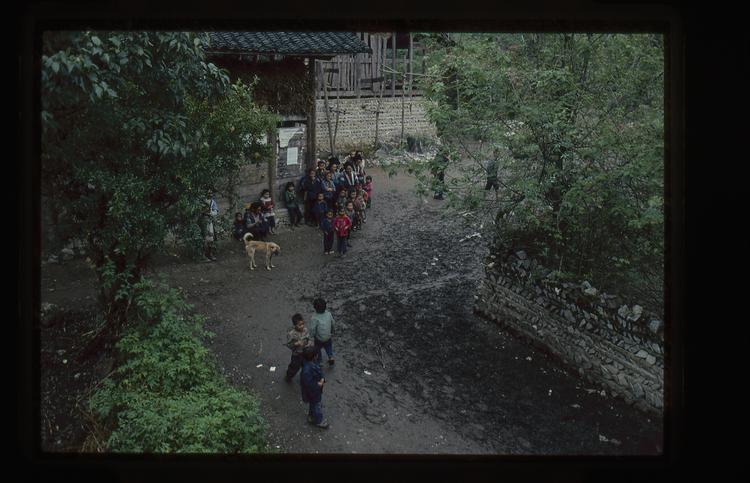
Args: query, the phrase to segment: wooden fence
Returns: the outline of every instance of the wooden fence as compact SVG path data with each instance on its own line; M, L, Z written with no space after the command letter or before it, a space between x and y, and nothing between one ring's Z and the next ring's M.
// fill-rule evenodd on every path
M327 61L315 60L317 89L316 96L321 99L327 96L345 97L406 96L416 96L422 94L413 88L414 72L419 66L424 73L424 48L413 41L412 34L409 34L408 49L399 57L397 42L392 41L389 48L387 40L396 38L396 33L362 33L358 35L372 50L372 54L339 55ZM416 51L421 60L419 65L415 65L414 57Z

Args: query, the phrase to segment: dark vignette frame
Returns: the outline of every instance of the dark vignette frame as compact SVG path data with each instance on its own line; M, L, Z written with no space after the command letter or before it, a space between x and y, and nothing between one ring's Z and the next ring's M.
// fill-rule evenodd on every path
M685 47L691 12L662 3L638 1L612 3L568 0L561 2L537 0L517 5L494 5L474 2L439 6L430 3L390 6L344 4L326 8L299 1L286 5L234 5L223 0L187 5L183 2L160 2L156 7L140 0L120 4L79 1L74 3L34 2L22 12L16 27L18 42L18 111L17 144L20 156L16 181L19 188L17 211L19 230L17 324L17 428L20 470L48 479L65 475L98 481L185 479L199 481L287 476L305 480L320 471L350 479L386 474L408 479L416 475L455 479L462 476L469 481L490 479L575 481L652 479L665 480L670 475L683 472L687 457L684 437L685 415L686 238L685 225L686 166L685 93ZM39 223L40 129L39 112L41 32L48 29L91 29L245 30L510 31L581 31L660 32L665 35L665 214L666 218L665 315L667 333L664 455L653 457L571 457L359 455L279 455L237 456L63 455L44 453L39 449L39 332L40 228Z

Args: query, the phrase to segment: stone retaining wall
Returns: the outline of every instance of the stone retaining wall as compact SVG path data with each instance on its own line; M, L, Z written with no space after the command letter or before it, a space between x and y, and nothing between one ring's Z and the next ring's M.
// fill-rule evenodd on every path
M349 98L340 100L339 108L340 112L338 128L336 136L336 146L338 151L374 144L376 116L378 98ZM408 135L420 138L437 138L436 128L427 118L423 97L404 98L404 138ZM402 118L402 98L383 97L378 120L378 140L388 142L398 140L401 134ZM316 144L318 152L327 152L330 147L324 100L320 99L316 101ZM329 99L329 107L336 109L336 99ZM335 130L335 111L331 116L331 127Z
M664 378L664 353L663 324L659 317L646 313L639 305L627 306L616 296L601 294L586 281L579 285L555 282L545 277L532 277L532 273L546 272L534 260L530 260L524 252L520 251L503 259L493 254L485 269L486 275L476 296L475 311L481 316L505 326L547 349L586 379L601 386L639 408L651 412L660 413L663 408Z

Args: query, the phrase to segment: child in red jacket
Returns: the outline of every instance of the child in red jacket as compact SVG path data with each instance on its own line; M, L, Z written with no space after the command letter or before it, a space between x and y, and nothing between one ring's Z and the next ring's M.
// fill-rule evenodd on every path
M338 251L341 256L345 256L347 249L347 238L352 225L351 219L345 214L344 210L339 210L339 215L335 218L333 226L337 235L338 247Z

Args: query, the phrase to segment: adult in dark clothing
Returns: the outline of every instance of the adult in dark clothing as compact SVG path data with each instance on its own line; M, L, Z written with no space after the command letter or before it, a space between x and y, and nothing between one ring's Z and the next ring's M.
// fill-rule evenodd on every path
M493 158L488 161L486 166L487 176L487 180L485 190L488 190L492 188L496 191L499 189L498 170L497 159Z
M434 199L438 199L440 200L444 199L444 193L445 189L444 178L445 170L449 162L448 151L443 145L438 150L431 168L431 171L435 179L433 180L434 192Z
M316 226L315 219L313 212L313 206L317 198L317 195L320 190L320 184L315 176L315 169L310 169L307 176L302 180L301 187L304 194L304 213L305 223L310 226Z
M269 230L269 226L263 219L261 215L261 207L260 203L254 203L245 211L244 218L246 232L250 232L255 240L265 240Z
M349 191L356 190L359 185L359 181L351 165L346 165L344 174L340 187L345 187Z

